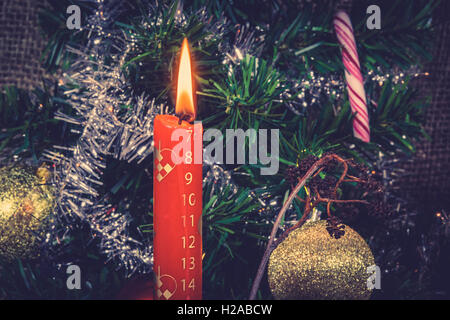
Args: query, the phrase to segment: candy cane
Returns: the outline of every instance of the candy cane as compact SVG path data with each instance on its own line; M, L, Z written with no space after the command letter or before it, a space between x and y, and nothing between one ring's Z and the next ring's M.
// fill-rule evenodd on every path
M365 93L358 55L351 22L349 17L343 10L336 13L333 21L336 34L342 48L342 58L345 69L345 75L348 94L352 111L355 115L353 122L353 130L354 136L365 142L370 142L370 137L369 118L367 110L367 105Z

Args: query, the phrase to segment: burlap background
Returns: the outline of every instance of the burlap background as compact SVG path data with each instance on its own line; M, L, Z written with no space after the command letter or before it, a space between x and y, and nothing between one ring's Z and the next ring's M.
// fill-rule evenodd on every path
M25 89L29 89L33 88L39 84L42 74L42 69L39 60L44 44L38 25L38 7L44 1L30 0L0 0L0 87L13 85Z
M431 73L429 77L418 80L415 84L420 90L422 95L432 97L431 104L426 112L425 130L431 137L431 141L423 140L416 144L418 149L413 161L404 165L405 175L397 181L405 197L419 206L431 211L437 211L443 209L450 212L450 15L450 1L443 1L435 12L434 23L436 27L436 44L433 54L433 61L425 66L425 71Z

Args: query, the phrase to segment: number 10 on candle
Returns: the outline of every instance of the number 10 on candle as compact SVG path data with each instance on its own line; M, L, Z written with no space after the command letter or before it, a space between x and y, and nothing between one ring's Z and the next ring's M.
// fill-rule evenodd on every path
M185 39L182 49L178 79L176 115L159 115L155 117L154 124L154 211L154 253L155 297L160 300L189 300L202 298L202 225L201 221L202 211L202 127L201 123L191 123L195 118L195 109L193 101L192 79L187 41Z
M154 182L154 264L156 280L156 299L178 299L182 300L201 299L202 295L202 225L201 221L202 211L202 165L189 160L176 164L172 162L172 155L176 142L172 142L170 138L173 125L186 130L187 135L191 135L194 143L201 143L202 132L201 123L192 125L184 121L179 125L177 116L163 115L155 119L155 132L154 139L155 143Z

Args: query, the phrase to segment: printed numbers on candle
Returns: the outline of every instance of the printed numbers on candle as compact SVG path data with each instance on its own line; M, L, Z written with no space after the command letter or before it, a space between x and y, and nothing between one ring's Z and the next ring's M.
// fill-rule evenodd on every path
M187 164L191 164L192 162L192 153L191 151L187 151L186 154L185 163Z
M189 257L189 265L188 269L190 270L194 270L195 268L195 258L193 257ZM184 270L186 269L186 258L182 258L183 271Z
M188 195L190 196L186 196L186 194L182 194L183 200L183 205L186 206L186 199L187 199L190 206L194 206L196 202L195 197L195 193L191 193L191 194Z
M193 278L189 283L188 288L192 290L195 290L195 279ZM181 279L182 285L182 290L185 291L186 291L186 279Z
M191 227L194 227L194 215L192 214L193 215L189 215L189 218L191 219L189 219L191 223ZM186 227L186 219L187 219L186 215L183 215L182 218L183 222L183 226Z
M188 248L190 249L194 249L195 247L195 236L191 235L188 238L189 246ZM183 249L185 249L186 247L186 236L182 236L181 239L182 237Z
M187 185L191 184L193 177L192 179L192 174L191 172L187 172L185 175L186 183Z

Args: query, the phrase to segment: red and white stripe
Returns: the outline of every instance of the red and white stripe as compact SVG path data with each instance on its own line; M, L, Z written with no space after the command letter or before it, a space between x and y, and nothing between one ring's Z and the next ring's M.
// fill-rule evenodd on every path
M369 118L367 110L367 105L362 75L360 69L360 65L352 25L349 17L343 10L336 13L333 22L337 37L341 45L343 63L346 69L345 74L348 94L352 111L355 115L353 123L353 130L354 136L365 142L370 142L370 137Z

